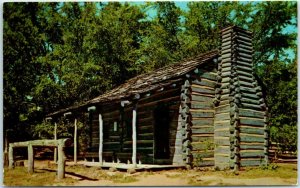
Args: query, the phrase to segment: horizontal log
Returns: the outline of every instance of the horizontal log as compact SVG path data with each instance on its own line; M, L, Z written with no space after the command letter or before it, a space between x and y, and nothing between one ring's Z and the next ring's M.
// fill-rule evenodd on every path
M258 111L247 109L239 109L239 116L248 117L259 118L263 119L265 115L264 112L260 111Z
M219 121L230 120L230 117L229 112L227 113L223 113L215 114L215 121Z
M227 71L225 72L221 72L221 76L222 78L226 77L230 77L232 73L230 72L232 71Z
M198 80L200 79L193 80L192 83L193 84L202 85L200 86L205 86L213 88L216 86L216 82L214 81L212 81L207 79L201 78L203 79Z
M64 139L52 140L34 140L22 142L18 142L10 143L10 147L28 147L28 145L37 146L41 146L56 147L61 144L64 147L70 146L72 143L71 139L65 138Z
M245 98L242 98L240 99L242 104L246 104L244 103L249 104L260 105L260 102L256 100L249 99Z
M258 100L261 98L255 94L243 93L241 94L243 98L246 98Z
M116 110L111 111L113 110L108 111L110 112L105 113L101 113L102 117L104 118L105 117L110 118L108 117L116 116L120 115L120 110L118 109Z
M252 43L249 41L242 40L241 38L237 38L236 40L236 44L240 47L250 49L248 50L252 49Z
M229 128L225 128L223 129L215 130L214 133L215 136L218 137L229 137L230 135L230 133Z
M219 126L224 128L230 126L230 120L224 120L222 121L214 121L214 126L216 126L214 127Z
M240 165L241 167L252 166L258 166L262 164L263 164L264 161L261 159L255 159L249 160L241 159L240 161Z
M220 92L224 95L225 95L230 93L230 90L228 89L222 89L222 92Z
M191 98L192 101L196 101L205 102L212 103L214 95L208 96L202 95L198 95L193 94L192 93Z
M237 56L237 60L243 61L243 62L252 64L252 59L245 58L241 56ZM251 69L251 71L252 71L252 70Z
M214 150L216 154L218 153L219 154L223 154L221 153L229 155L231 153L230 148L230 146L217 146L217 148L216 146Z
M232 49L230 47L229 49L223 50L221 52L222 56L224 54L232 53ZM224 42L223 40L222 42Z
M215 143L216 147L221 146L230 146L230 142L229 137L219 137L215 136L214 139L215 139Z
M242 36L250 39L251 41L252 39L252 33L246 30L238 29L236 29L236 35Z
M246 103L242 103L241 106L246 109L248 108L249 109L258 110L258 111L262 110L262 109L261 105L250 104Z
M154 138L154 136L152 132L148 133L146 133L138 134L137 137L138 141L139 139L142 140L150 140Z
M209 125L213 125L213 120L214 122L213 118L207 118L199 119L193 118L192 121L192 126L200 126Z
M193 161L194 165L195 166L199 167L214 166L215 164L214 160L202 160L201 162L197 162Z
M230 77L225 77L227 78L222 78L221 84L222 83L229 83L231 79Z
M239 53L236 55L241 57L252 61L252 55L246 54L248 53L238 52Z
M238 66L250 68L252 71L253 65L253 63L245 62L241 60L237 60L236 63Z
M240 52L251 55L253 54L253 50L251 50L239 47L234 48L238 51L236 52Z
M191 137L191 141L194 142L201 142L205 141L210 142L214 142L214 138L213 135L205 137L204 137L200 135L192 135Z
M225 33L222 33L221 37L222 35L222 40L226 38L230 38L231 40L232 33L231 32L227 33L229 32Z
M226 48L226 47L231 45L232 43L232 41L230 39L229 41L222 43L221 48L222 46L222 49Z
M230 104L229 100L223 100L225 101L220 101L219 104L220 105L222 106Z
M154 121L154 117L150 116L151 117L142 118L138 118L137 123L140 124L147 122L148 123L149 122L150 123Z
M230 105L229 104L227 105L215 107L215 110L216 114L220 113L229 112L230 110Z
M225 37L227 38L222 38L222 43L225 43L232 42L232 41L231 37Z
M209 118L213 118L214 117L214 113L212 112L205 112L195 111L191 111L191 114L193 118L198 117L204 118L203 117Z
M230 83L222 83L220 88L223 89L228 89L230 85Z
M230 158L228 154L217 154L219 153L215 154L214 159L215 157L215 162L222 163L229 163Z
M251 127L240 127L240 133L254 134L263 135L264 135L265 130L263 129L262 129L255 127L249 128Z
M155 126L151 125L145 125L141 126L140 123L137 127L137 128L139 131L148 130L153 130L153 127Z
M225 126L221 125L222 126L218 125L214 125L215 131L215 136L220 137L218 136L225 137L229 137L226 135L230 134L230 124ZM229 134L224 134L223 132L227 132Z
M156 105L163 102L175 101L175 102L180 100L180 96L178 95L179 96L169 97L171 98L166 98L159 100L151 102L146 104L140 105L138 105L138 111L140 108L144 108L142 107L147 108L145 107L149 108L149 106L152 106L157 107L154 105Z
M213 103L211 102L199 102L193 101L191 104L191 108L194 109L212 109L213 107Z
M225 53L225 54L222 53L221 57L222 59L231 58L233 54L229 53Z
M208 126L210 127L205 127L197 128L193 127L192 130L192 134L210 134L214 132L214 127L212 126Z
M264 137L260 137L256 135L254 136L247 134L248 135L241 133L240 136L240 141L243 142L259 142L264 143L265 139Z
M204 86L200 87L201 86L196 87L196 85L192 85L191 90L192 88L192 92L202 93L205 94L209 94L214 95L215 93L214 88L202 87Z
M239 41L238 42L235 46L238 48L245 49L243 50L253 51L253 49L252 45L249 45L249 43L246 43Z
M214 149L214 145L213 141L203 141L201 142L193 142L191 143L192 149L193 150L204 150L202 151L206 150L204 151L212 150Z
M230 67L234 64L233 63L232 59L233 61L232 57L227 57L229 58L222 58L221 65L222 63L222 68L223 68L226 66L223 66L227 63L231 64L229 65L231 66L227 65L226 67Z
M209 151L203 152L204 151L200 152L192 151L193 158L197 160L197 157L199 159L200 157L203 161L203 158L213 158L214 156L214 152L213 151Z
M253 77L249 77L241 75L238 76L239 80L249 82L253 82L254 81Z
M257 93L255 89L254 88L244 87L241 86L240 88L241 92L249 93L252 94L256 94Z
M139 100L139 104L144 104L160 99L164 98L169 97L175 96L180 94L180 88L178 87L176 88L169 88L165 90L161 91L156 91L158 92L153 93L149 96L144 98L142 98Z
M238 70L240 69L236 70L237 74L240 76L248 77L249 78L253 79L253 73L254 75L253 71L249 72L245 72L244 70Z
M241 150L240 153L240 157L242 158L257 157L264 157L265 155L263 151L264 150Z
M216 73L208 72L201 72L203 73L199 73L198 76L200 76L202 78L208 79L209 80L216 81Z
M240 34L236 34L234 37L238 39L246 42L250 44L252 43L252 41L250 37L251 36L247 36L247 37L244 35Z
M240 149L243 150L253 150L257 149L260 150L264 150L265 146L263 145L260 144L262 143L257 143L254 145L244 145L247 143L243 144L240 144Z

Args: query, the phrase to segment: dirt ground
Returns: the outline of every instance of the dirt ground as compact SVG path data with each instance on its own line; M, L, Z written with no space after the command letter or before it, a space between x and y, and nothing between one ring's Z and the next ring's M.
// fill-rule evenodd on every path
M35 161L35 173L31 175L27 174L26 169L27 164L25 160L25 167L17 167L11 171L5 168L4 177L4 185L11 186L24 186L28 185L35 186L112 186L221 186L228 185L232 186L253 185L297 185L297 164L274 164L275 168L263 169L258 167L256 168L247 168L239 172L239 174L235 174L231 171L218 171L201 169L188 171L183 169L162 170L150 171L142 171L130 174L125 171L117 171L113 172L106 169L101 169L93 167L75 166L66 166L66 178L62 181L56 180L56 167L48 161ZM49 181L44 181L46 177Z

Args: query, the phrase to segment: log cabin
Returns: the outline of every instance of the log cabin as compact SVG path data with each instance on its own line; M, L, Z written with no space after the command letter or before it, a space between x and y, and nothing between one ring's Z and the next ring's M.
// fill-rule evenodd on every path
M221 30L220 48L168 66L149 73L143 74L133 78L116 88L100 96L76 106L61 110L48 115L48 117L61 116L66 113L79 112L88 112L89 118L87 125L90 131L90 141L86 156L96 156L98 163L111 162L137 164L146 164L167 165L191 167L213 167L221 169L233 169L237 170L241 167L250 166L255 166L268 163L268 142L267 109L261 89L254 75L252 56L253 52L252 43L252 33L237 26L232 26Z

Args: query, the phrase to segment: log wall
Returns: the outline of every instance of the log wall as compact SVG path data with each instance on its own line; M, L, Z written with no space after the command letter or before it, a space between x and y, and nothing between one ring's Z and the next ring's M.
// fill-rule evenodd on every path
M179 123L178 119L179 115L180 95L180 89L181 83L174 86L164 87L164 88L142 96L138 102L137 111L137 162L140 162L144 164L157 164L161 163L168 164L182 164L182 157L180 137L178 137L180 132L178 128ZM92 140L90 152L98 152L99 144L99 120L98 116L101 112L103 120L103 153L111 153L111 155L103 155L104 161L109 161L113 160L127 163L127 160L131 162L132 154L132 106L130 105L123 108L118 105L107 107L102 106L100 112L93 112L92 116L91 137ZM169 128L169 141L170 155L169 159L159 160L154 159L154 125L155 121L154 116L154 111L161 102L168 105L170 121ZM117 129L115 129L115 124L117 124Z
M214 116L215 112L214 107L214 102L216 82L216 69L217 63L212 61L207 63L207 65L201 66L201 68L194 70L190 87L191 91L191 104L190 108L191 122L191 133L192 131L191 140L191 152L193 161L192 163L194 167L209 166L213 166L214 164Z
M221 36L222 40L221 53L219 60L218 73L218 87L216 90L216 96L215 135L215 141L216 147L215 152L216 166L223 169L229 167L238 170L240 166L249 166L260 165L261 163L268 162L267 158L268 136L266 106L263 99L261 89L258 85L254 76L252 58L252 54L251 33L236 27L231 27L222 31Z

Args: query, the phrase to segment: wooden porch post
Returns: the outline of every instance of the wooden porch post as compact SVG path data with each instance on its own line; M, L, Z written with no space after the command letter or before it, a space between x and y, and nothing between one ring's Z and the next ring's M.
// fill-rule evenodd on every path
M137 103L135 103L133 107L133 111L132 126L132 145L133 143L132 148L132 162L134 166L135 168L137 164L136 160L137 144L137 136L136 129L137 113Z
M75 118L74 127L74 162L76 165L77 161L77 118Z
M57 138L57 124L55 121L54 132L54 139L56 142ZM54 161L56 164L57 160L57 148L55 148L54 151Z
M103 162L102 156L103 152L103 121L102 116L103 115L99 114L99 162L102 166Z

